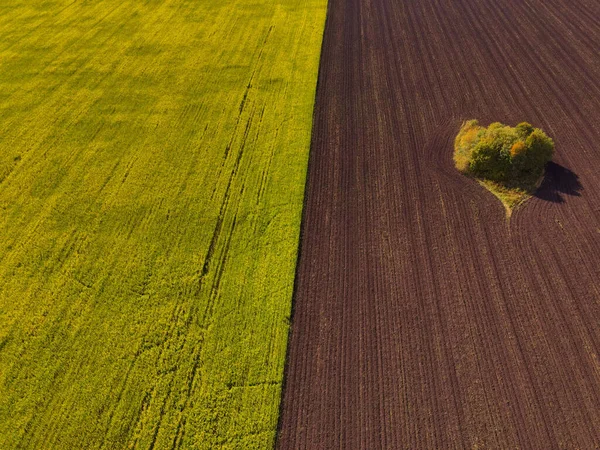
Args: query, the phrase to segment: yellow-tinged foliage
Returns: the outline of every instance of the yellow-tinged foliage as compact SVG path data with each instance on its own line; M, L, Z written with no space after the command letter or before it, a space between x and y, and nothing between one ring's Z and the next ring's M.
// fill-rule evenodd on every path
M512 158L522 154L526 151L526 146L524 142L519 140L520 141L515 142L511 148L510 150L510 154Z
M0 449L271 448L274 441L283 372L315 89L326 5L324 0L255 1L7 0L0 7Z
M475 141L477 137L478 133L479 130L477 128L473 127L473 128L468 129L464 135L462 136L461 145L472 145Z
M460 171L464 172L468 171L469 164L473 143L476 142L483 128L479 125L477 120L471 120L464 123L455 139L455 144L454 161L456 166Z

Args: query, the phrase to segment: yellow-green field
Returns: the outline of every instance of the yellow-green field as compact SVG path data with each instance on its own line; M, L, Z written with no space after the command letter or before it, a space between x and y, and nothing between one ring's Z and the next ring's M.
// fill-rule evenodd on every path
M220 0L4 0L0 6L0 449L267 448L274 442L284 364L315 89L326 0L252 1Z

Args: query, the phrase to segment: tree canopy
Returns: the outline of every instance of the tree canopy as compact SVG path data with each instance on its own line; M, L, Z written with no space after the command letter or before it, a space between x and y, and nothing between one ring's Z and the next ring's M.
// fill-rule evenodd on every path
M463 124L456 138L454 160L459 170L479 178L509 185L533 184L543 175L545 166L552 158L554 151L554 141L541 130L526 122L519 123L515 128L496 122L490 124L487 128L479 125L478 120L469 120Z

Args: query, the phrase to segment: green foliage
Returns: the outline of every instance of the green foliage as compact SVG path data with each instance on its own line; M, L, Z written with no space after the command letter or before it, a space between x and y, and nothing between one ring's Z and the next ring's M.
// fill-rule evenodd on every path
M525 163L523 167L523 173L538 177L543 173L543 169L546 163L552 159L554 150L554 141L546 135L541 129L535 129L530 134L525 141L526 151L524 154L525 159Z
M554 143L542 130L535 128L527 122L523 122L514 127L507 126L497 122L491 124L486 128L479 126L477 121L470 120L463 125L455 141L455 159L458 169L480 178L503 183L513 184L538 178L543 172L545 164L552 159L554 148Z
M530 123L526 122L520 122L516 127L516 131L519 137L519 139L523 140L527 138L534 130L534 128Z
M510 155L505 149L500 139L493 139L487 138L481 140L474 145L469 166L469 171L477 176L494 181L502 181L507 178L511 168Z
M315 91L326 5L325 0L252 1L22 0L2 2L0 18L0 266L0 449L272 449L278 416Z

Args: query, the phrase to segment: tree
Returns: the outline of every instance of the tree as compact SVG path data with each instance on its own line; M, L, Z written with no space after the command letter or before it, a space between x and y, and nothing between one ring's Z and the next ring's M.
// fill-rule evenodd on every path
M529 198L537 188L547 162L551 161L554 151L554 142L541 130L526 122L521 122L514 128L495 121L487 127L480 126L476 120L471 120L464 123L455 139L453 159L456 167L459 171L477 178L482 186L491 191L504 205L509 216L514 208Z
M487 139L483 139L475 145L471 154L471 159L469 165L469 170L473 175L495 181L505 181L508 177L510 169L510 154L503 150L502 140Z
M534 130L534 128L530 123L526 122L520 122L516 127L517 134L518 134L520 139L525 140Z
M486 128L479 125L477 121L473 120L464 123L455 141L455 162L460 171L469 173L477 177L501 183L516 184L532 184L542 175L545 166L552 158L554 150L554 142L541 129L537 128L526 122L519 123L515 128L496 122L492 123Z

